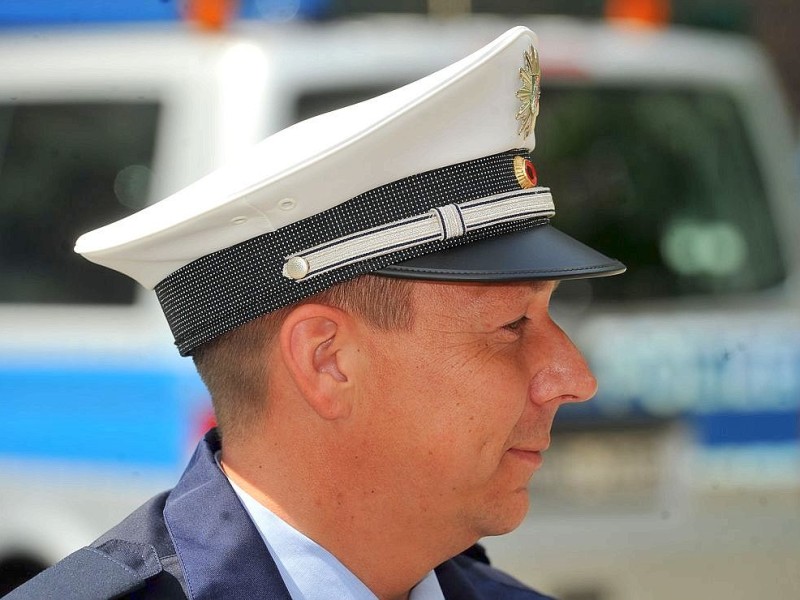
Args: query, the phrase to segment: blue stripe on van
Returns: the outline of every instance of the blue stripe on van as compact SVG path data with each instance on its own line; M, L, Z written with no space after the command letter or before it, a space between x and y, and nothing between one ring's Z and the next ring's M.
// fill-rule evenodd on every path
M800 409L781 411L736 412L730 411L693 415L690 421L700 444L711 447L721 445L763 443L800 442Z
M66 367L42 369L35 367L12 368L0 367L0 401L2 420L2 433L0 437L0 457L86 461L160 468L177 468L185 461L190 440L194 408L205 403L202 387L185 373L167 370L136 370L104 365L102 369L90 367L74 368Z
M182 19L182 2L163 0L22 0L3 0L0 4L0 26L11 25L68 24L161 21L176 21ZM324 17L330 10L330 0L240 0L234 14L240 18L285 21L295 19L310 19Z

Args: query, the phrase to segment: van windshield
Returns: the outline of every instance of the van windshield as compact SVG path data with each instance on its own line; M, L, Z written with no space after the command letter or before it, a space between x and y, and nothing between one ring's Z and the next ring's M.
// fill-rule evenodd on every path
M543 184L552 188L557 211L553 225L626 264L630 268L624 277L591 281L593 299L617 300L749 292L770 287L783 280L785 273L768 200L750 140L734 100L722 92L692 90L564 87L544 90L541 116L536 130L537 142L532 158Z

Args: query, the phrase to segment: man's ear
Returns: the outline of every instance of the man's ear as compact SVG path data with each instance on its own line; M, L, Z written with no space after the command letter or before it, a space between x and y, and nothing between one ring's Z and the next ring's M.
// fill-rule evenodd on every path
M353 338L354 328L352 317L338 309L320 304L303 304L291 311L282 324L280 332L280 346L283 360L297 388L314 411L324 419L335 419L348 416L351 408L349 393L352 388L348 375L346 355Z

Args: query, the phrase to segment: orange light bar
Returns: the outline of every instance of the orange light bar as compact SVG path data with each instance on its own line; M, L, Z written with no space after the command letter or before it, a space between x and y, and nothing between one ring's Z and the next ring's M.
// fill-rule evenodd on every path
M607 20L624 21L633 24L649 26L663 26L669 23L671 16L671 6L669 0L606 0L604 12Z
M185 5L184 15L186 19L197 24L202 28L207 30L218 31L224 28L227 23L233 18L238 8L238 0L188 0Z

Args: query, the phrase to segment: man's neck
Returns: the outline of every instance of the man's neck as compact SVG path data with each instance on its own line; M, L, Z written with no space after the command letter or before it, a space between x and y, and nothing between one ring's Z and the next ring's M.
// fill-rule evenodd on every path
M383 502L368 491L360 491L331 483L327 477L314 478L313 482L304 485L303 478L288 465L304 464L303 473L309 477L308 463L298 459L273 461L268 453L258 453L257 461L226 449L220 462L227 476L257 501L283 520L330 552L381 600L408 600L411 589L437 565L451 556L443 552L437 554L432 546L424 543L430 531L414 531L414 518L402 519L396 514L386 514Z

